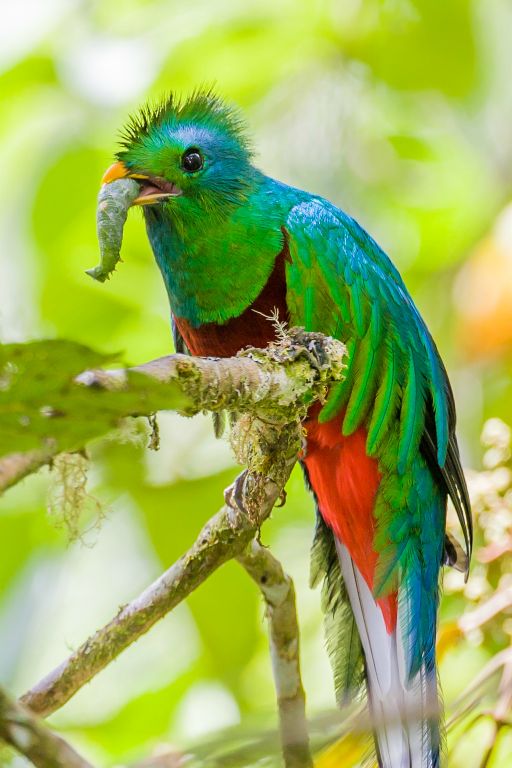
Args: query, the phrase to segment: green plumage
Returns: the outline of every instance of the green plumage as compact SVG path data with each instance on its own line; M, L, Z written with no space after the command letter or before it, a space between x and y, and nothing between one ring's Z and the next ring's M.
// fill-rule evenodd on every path
M171 202L144 210L149 237L166 285L174 315L185 319L193 328L205 323L223 323L241 313L254 301L269 278L277 254L286 242L290 257L286 265L286 299L291 322L341 338L347 345L350 357L345 381L331 392L319 418L325 422L344 410L343 433L348 436L362 425L367 431L367 454L377 457L382 478L376 505L387 509L384 518L407 529L407 520L422 528L426 514L415 507L417 456L424 445L424 458L444 480L445 488L453 497L465 530L469 527L467 494L454 451L454 413L446 374L433 342L395 267L371 237L351 218L325 200L277 182L255 169L239 115L207 91L182 102L172 99L133 118L125 132L123 149L118 156L131 172L149 173L165 178L183 190L183 195ZM396 578L402 568L400 550L390 535L380 553L381 522L375 544L389 571L393 558ZM184 149L197 145L204 154L204 166L197 175L184 172L178 165ZM443 522L423 559L440 561L444 530ZM450 469L443 465L448 449ZM435 591L437 575L428 588Z
M439 460L446 434L454 432L454 419L448 420L450 391L445 372L433 342L398 273L374 241L349 217L319 198L311 198L291 210L286 224L296 257L288 267L289 304L293 309L292 319L295 324L304 312L303 278L306 273L311 284L311 252L317 249L316 280L321 289L314 305L308 292L308 322L328 333L339 333L348 344L351 357L345 381L332 392L321 413L320 420L328 420L344 409L343 433L349 435L362 424L368 429L367 452L378 459L381 478L375 505L376 532L373 546L378 553L375 594L382 597L396 590L399 584L410 600L409 619L403 635L414 635L409 658L411 674L419 669L421 659L433 662L439 568L443 558L445 521L445 496L447 489L465 511L460 517L465 531L469 528L469 503L462 473L449 473L449 482L443 489L434 478L446 471ZM349 323L344 322L341 308L347 301L339 301L340 292L347 296L351 314ZM434 459L427 451L422 455L421 446L428 443L436 448ZM338 313L331 313L331 303L338 307ZM305 266L301 259L301 253L308 254Z
M374 457L380 443L387 431L390 421L395 417L398 397L398 390L396 383L397 372L395 366L395 354L392 345L384 344L384 361L381 373L381 380L376 395L372 415L369 422L367 443L368 453Z
M350 435L361 425L372 404L378 377L380 373L380 362L382 345L373 346L372 341L372 332L370 327L361 341L357 357L358 367L354 373L354 380L343 423L343 434Z
M402 397L402 403L400 419L400 440L397 467L399 473L404 473L410 465L414 454L418 449L423 428L425 401L422 383L414 355L411 351L409 358L405 385Z

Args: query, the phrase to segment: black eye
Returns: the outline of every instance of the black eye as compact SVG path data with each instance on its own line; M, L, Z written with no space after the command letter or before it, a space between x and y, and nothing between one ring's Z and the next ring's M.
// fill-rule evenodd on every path
M203 158L200 152L197 148L188 148L183 154L181 160L181 165L183 169L187 172L197 172L202 168L203 164Z

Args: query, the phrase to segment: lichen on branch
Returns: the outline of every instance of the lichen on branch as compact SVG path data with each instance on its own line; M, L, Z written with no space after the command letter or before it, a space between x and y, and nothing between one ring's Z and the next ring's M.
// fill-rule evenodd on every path
M87 443L110 433L132 414L150 416L159 410L175 410L189 415L206 409L216 413L227 410L238 415L247 412L275 423L301 420L311 402L324 399L329 387L343 378L345 346L337 340L291 328L265 350L246 349L233 358L198 358L178 354L161 358L140 366L110 370L94 367L81 373L80 364L101 363L109 359L81 345L59 340L0 346L0 371L9 370L9 377L4 377L0 410L0 493L53 460L58 453L82 451Z

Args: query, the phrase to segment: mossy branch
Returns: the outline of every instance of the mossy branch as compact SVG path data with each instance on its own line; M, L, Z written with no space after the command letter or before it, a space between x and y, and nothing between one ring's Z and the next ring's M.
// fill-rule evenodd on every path
M83 643L76 651L21 698L22 703L38 714L47 716L62 706L85 684L190 594L222 564L241 553L253 538L262 522L267 518L286 481L294 462L290 456L275 468L275 479L252 474L243 476L246 490L241 493L249 509L258 509L258 515L251 518L236 507L224 506L202 529L192 547L152 584L130 603L122 608L112 620Z
M57 453L82 450L89 441L104 436L118 426L124 418L135 415L149 416L159 410L176 410L191 416L200 411L248 413L278 423L286 423L303 419L311 402L324 398L329 386L343 378L345 346L337 340L297 329L292 329L264 350L247 349L233 358L199 358L176 354L135 367L115 370L89 370L67 380L63 371L52 379L51 372L56 361L69 353L73 366L77 365L82 350L61 342L43 342L17 346L11 354L16 363L17 378L11 377L0 408L6 448L0 455L0 493L51 461ZM26 388L20 387L21 398L16 395L21 377L26 381L33 375L41 389L26 396ZM84 350L84 359L99 357L90 350ZM10 360L8 350L4 350L4 358Z
M309 333L300 328L292 328L264 349L246 348L232 358L204 358L178 354L167 356L136 367L111 371L88 371L78 376L76 381L97 391L106 390L122 393L134 388L142 376L166 387L155 390L166 399L165 408L181 411L191 415L205 410L215 412L227 410L238 413L246 411L261 417L271 417L284 423L304 418L312 401L324 398L330 385L343 379L346 350L344 344L337 340L317 333ZM154 412L156 403L142 403L142 414ZM147 401L151 400L151 393L143 393Z
M46 448L36 449L25 452L18 452L7 455L0 459L0 494L4 491L15 485L27 476L33 473L52 460L56 453L56 447L49 446Z

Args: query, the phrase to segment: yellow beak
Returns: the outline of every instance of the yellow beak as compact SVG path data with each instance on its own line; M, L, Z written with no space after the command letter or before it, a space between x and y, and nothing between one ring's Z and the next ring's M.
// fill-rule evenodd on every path
M101 183L104 184L129 176L126 166L121 162L115 162L108 168L101 179Z
M146 175L130 173L126 166L122 162L118 161L108 167L101 180L101 184L105 184L126 177L137 179L148 179Z
M166 189L162 190L149 186L141 189L143 193L133 201L132 205L147 205L161 201L163 198L174 197L182 193L176 188ZM153 178L143 174L131 173L122 162L118 161L110 166L103 175L101 182L104 185L123 178L129 178L149 181Z

